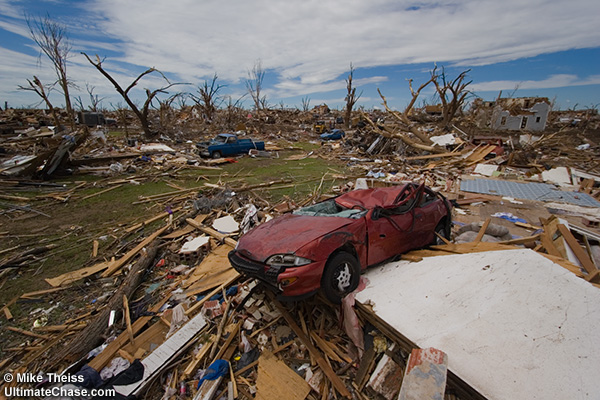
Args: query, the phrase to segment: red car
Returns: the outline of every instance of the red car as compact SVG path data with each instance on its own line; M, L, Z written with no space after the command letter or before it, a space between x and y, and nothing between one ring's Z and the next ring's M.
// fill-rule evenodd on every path
M229 259L233 267L241 273L261 280L279 292L280 298L297 299L313 294L320 289L329 300L336 303L357 287L361 271L370 266L381 263L409 250L441 242L436 233L446 238L450 237L451 215L451 203L444 197L421 184L409 183L401 186L356 190L276 218L253 229L240 238L235 250L229 252Z

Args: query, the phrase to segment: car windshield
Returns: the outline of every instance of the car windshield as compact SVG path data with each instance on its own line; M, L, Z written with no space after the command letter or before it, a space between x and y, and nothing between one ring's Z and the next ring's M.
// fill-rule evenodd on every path
M226 143L228 138L226 136L218 135L213 139L213 142L222 143Z
M337 217L357 219L363 216L367 211L360 208L355 208L351 209L341 206L333 199L298 209L292 213L296 215L314 216Z

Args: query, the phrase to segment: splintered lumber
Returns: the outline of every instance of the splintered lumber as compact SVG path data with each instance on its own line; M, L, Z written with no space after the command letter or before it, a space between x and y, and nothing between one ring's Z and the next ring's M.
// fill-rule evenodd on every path
M81 200L85 200L91 198L105 193L118 188L122 187L124 185L116 185L118 186L113 186L95 193L82 197Z
M97 346L107 326L111 310L122 310L123 296L130 297L142 281L143 276L145 271L152 265L157 253L158 243L153 241L148 248L146 254L139 259L132 268L117 291L113 295L109 300L107 305L73 340L52 358L52 362L56 363L65 359L71 362L78 359Z
M207 227L195 221L194 219L190 218L186 219L187 223L206 234L213 237L221 242L223 242L233 247L235 247L237 243L234 239L232 239L221 233L209 227Z
M188 224L184 227L183 228L168 234L164 236L164 239L176 239L189 233L193 232L196 228ZM202 224L202 222L209 216L205 214L200 214L193 218L194 222L195 220L198 224Z
M484 235L491 221L491 218L488 217L485 221L473 242L477 243L480 242Z
M33 338L49 339L50 337L51 336L40 334L39 334L29 331L24 330L16 327L9 326L5 328L7 329L27 336L35 337Z
M166 217L175 212L180 210L183 207L176 207L171 210L171 212L164 212L157 215L149 219L144 221L145 222L138 223L126 229L124 230L129 233L134 231L140 228L153 222Z
M558 229L569 246L587 273L588 274L586 278L587 281L598 283L600 282L600 271L596 267L590 258L588 254L584 251L570 231L566 226L562 224L558 224Z
M163 233L169 226L168 225L161 228L148 237L127 253L119 259L115 261L110 263L110 266L106 269L101 276L104 278L105 277L111 276L115 273L132 258L146 246Z
M295 400L302 400L306 398L311 390L310 385L282 361L278 360L274 354L265 349L262 353L258 361L258 374L256 384L256 400L278 400L282 399Z
M205 281L210 280L214 276L219 275L225 272L233 269L226 255L234 248L228 245L223 244L210 252L194 270L183 284L184 289L194 285L193 287L204 286L206 285ZM213 286L208 289L212 289Z
M129 335L127 331L123 331L116 339L109 343L107 347L104 350L87 364L99 372L112 359L119 349L129 341ZM135 321L132 325L132 330L135 334L143 328L152 318L152 316L142 316ZM149 310L152 313L158 312L163 305L168 301L170 296L167 295L158 303Z
M310 339L297 324L294 319L278 300L276 300L273 294L269 292L267 292L273 303L283 316L289 325L309 351L309 352L314 358L321 369L331 382L336 390L344 397L351 398L351 395L344 383L336 374L320 352L315 348Z
M191 315L207 301L216 294L221 292L225 288L229 286L239 278L239 274L236 276L232 277L228 280L207 294L200 300L195 303L187 310L185 312L186 315Z
M158 375L169 363L172 360L179 356L187 347L192 338L205 327L207 323L202 313L199 313L178 330L143 360L144 371L142 379L128 385L114 386L115 390L126 397L132 394L137 394L148 383Z
M46 278L45 281L52 286L56 288L57 287L65 285L87 277L95 274L106 269L111 265L111 261L106 261L95 264L89 267L82 268L75 271L69 272L66 273L53 278Z
M134 335L131 323L128 300L126 295L124 293L123 298L123 311L125 316L126 328L127 331L132 345L135 346Z

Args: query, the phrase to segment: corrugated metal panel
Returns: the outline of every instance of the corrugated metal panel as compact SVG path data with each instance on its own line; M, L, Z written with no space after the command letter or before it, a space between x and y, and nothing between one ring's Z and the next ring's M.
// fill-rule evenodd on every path
M585 193L561 191L552 185L543 183L522 183L510 181L479 179L461 181L461 191L495 195L508 196L521 199L544 201L553 201L564 202L581 206L596 207L600 207L600 203L592 197Z

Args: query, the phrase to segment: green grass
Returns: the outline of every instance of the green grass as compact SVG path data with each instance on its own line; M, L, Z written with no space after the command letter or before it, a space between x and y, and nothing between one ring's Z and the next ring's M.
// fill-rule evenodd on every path
M0 255L0 260L16 255L25 250L51 243L59 246L8 276L0 290L0 306L23 293L47 289L51 287L43 280L96 263L104 257L109 258L121 247L148 235L164 223L158 220L138 232L125 233L123 229L152 217L164 211L165 200L134 204L144 197L175 191L168 183L184 188L203 187L205 182L224 185L234 188L291 178L291 184L278 184L266 188L254 189L257 195L275 205L287 198L297 202L303 201L316 192L323 179L319 193L326 193L334 186L346 182L333 179L332 174L350 174L343 163L316 158L288 161L286 157L303 153L296 151L279 151L279 158L239 158L236 163L222 164L220 170L184 169L163 177L149 165L145 171L139 170L135 175L154 174L152 178L140 181L139 185L127 183L110 191L85 199L81 199L110 187L107 182L128 178L124 176L106 178L90 175L77 175L56 180L70 189L85 181L86 186L77 190L67 202L63 203L53 200L31 200L30 206L53 217L49 218L30 213L6 215L0 220L0 232L9 232L0 242L0 251L19 245L19 249ZM30 310L40 307L46 309L53 305L48 300L72 298L52 312L50 323L57 324L84 311L92 298L101 294L102 290L98 281L88 284L79 280L69 292L43 297L40 303L18 303L9 308L15 317L11 324L29 329L35 318L29 316ZM38 191L10 192L15 196L26 196L31 198L49 191ZM99 240L99 258L94 261L91 257L93 240ZM320 146L308 143L297 143L306 153ZM209 194L213 189L198 190ZM190 191L190 199L197 192Z

